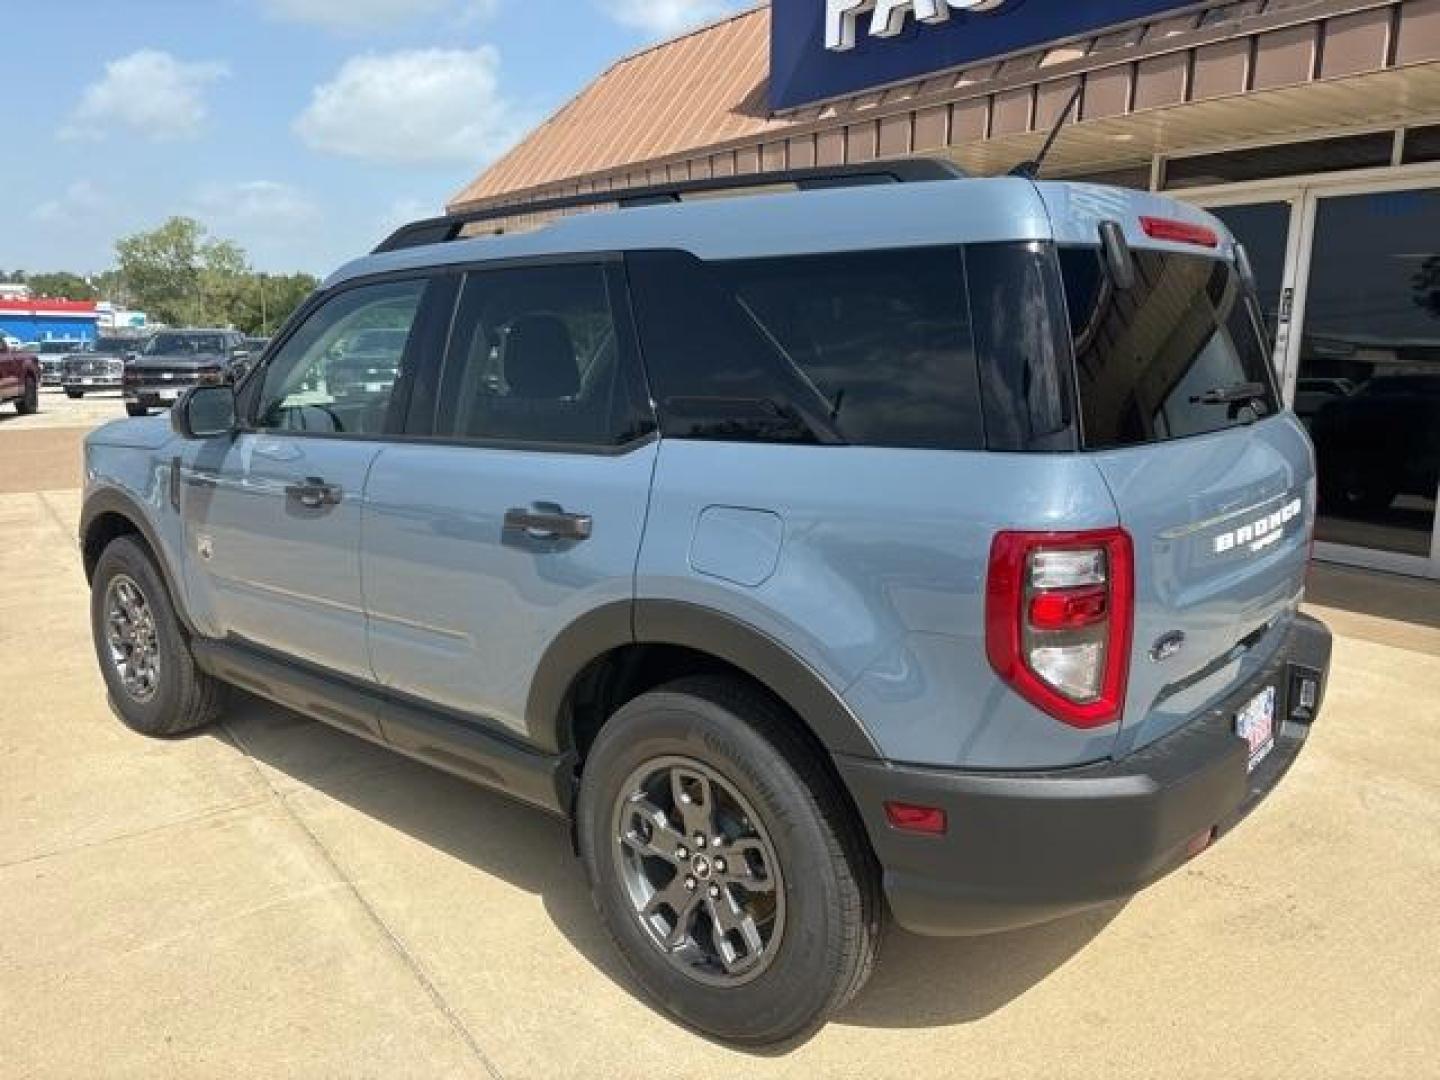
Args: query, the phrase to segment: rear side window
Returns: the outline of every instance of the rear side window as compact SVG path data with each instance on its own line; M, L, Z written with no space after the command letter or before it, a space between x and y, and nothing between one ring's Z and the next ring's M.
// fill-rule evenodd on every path
M645 358L666 436L695 439L842 444L937 449L981 449L985 442L962 249L948 247L709 263L679 252L639 253L630 257L630 276Z
M444 438L492 442L604 448L620 447L645 433L630 374L630 349L618 334L606 270L597 263L478 271L466 276L442 383L434 434Z
M1252 302L1231 264L1204 256L1148 251L1134 252L1138 279L1133 290L1117 291L1111 285L1097 248L1062 248L1060 255L1073 339L1085 445L1094 450L1159 442L1220 431L1275 413L1279 408L1265 343ZM1253 401L1226 400L1223 392L1251 383L1258 389Z

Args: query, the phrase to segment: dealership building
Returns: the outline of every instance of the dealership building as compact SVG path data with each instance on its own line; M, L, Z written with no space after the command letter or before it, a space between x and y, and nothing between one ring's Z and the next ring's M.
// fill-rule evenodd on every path
M515 208L497 227L524 228L550 216L523 211L536 201L655 185L922 156L947 158L976 176L1001 174L1034 156L1073 100L1074 105L1041 174L1160 191L1213 210L1248 246L1276 343L1276 366L1289 401L1317 436L1346 440L1319 521L1321 557L1396 572L1440 578L1440 487L1440 0L1253 0L1200 3L1165 0L776 0L620 60L454 198L450 209Z

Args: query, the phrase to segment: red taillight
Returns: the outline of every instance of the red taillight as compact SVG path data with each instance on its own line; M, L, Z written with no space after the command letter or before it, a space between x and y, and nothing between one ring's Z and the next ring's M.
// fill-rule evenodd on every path
M1033 628L1041 630L1077 630L1105 621L1108 611L1109 590L1105 585L1088 586L1042 591L1031 597L1028 622Z
M1219 235L1213 230L1204 226L1177 220L1147 216L1142 216L1140 222L1143 230L1150 238L1163 241L1199 246L1213 249L1218 248L1220 242Z
M887 820L892 827L902 831L936 836L945 834L947 827L947 818L944 809L892 801L888 801L884 804Z
M993 669L1025 698L1063 723L1080 728L1097 728L1117 721L1122 713L1128 676L1134 604L1134 561L1132 540L1122 528L1070 533L1001 532L994 539L990 556L986 613L987 654Z

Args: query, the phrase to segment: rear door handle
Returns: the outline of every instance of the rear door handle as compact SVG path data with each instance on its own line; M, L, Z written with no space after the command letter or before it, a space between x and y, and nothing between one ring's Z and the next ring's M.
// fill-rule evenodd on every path
M566 513L558 509L538 508L532 509L511 508L504 516L504 529L508 532L522 532L540 538L558 538L580 540L590 539L593 532L593 518L587 514Z
M343 500L343 489L337 485L329 484L319 477L308 477L302 482L285 486L286 497L309 509L320 509L337 505Z

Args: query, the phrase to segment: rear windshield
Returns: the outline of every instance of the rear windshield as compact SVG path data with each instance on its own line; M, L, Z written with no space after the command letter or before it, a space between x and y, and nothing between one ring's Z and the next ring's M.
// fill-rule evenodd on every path
M1093 450L1160 442L1225 430L1279 411L1266 342L1257 322L1254 305L1231 264L1210 257L1136 250L1136 287L1122 292L1112 287L1098 248L1061 248L1060 258L1074 343L1084 445Z

